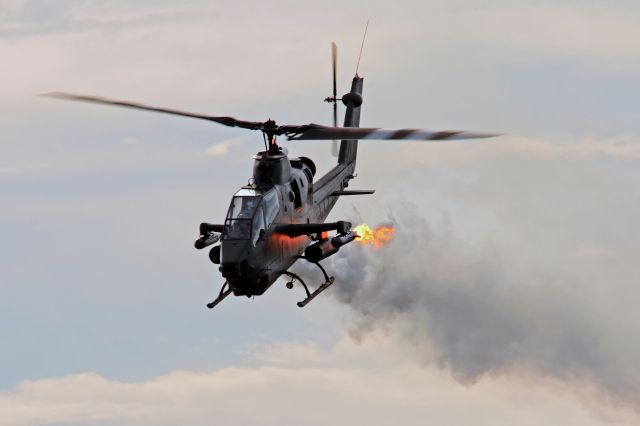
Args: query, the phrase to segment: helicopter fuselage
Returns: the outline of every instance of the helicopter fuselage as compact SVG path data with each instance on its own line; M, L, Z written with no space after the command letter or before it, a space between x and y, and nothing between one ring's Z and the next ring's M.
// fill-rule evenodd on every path
M316 182L312 181L316 171L314 163L306 157L289 159L285 150L281 148L276 154L265 150L254 157L254 174L251 184L243 187L234 195L225 221L220 244L212 249L212 260L220 265L220 270L235 295L253 296L262 294L297 260L301 257L305 250L314 240L319 238L319 232L308 235L289 236L279 231L285 225L323 223L337 200L336 192L345 189L356 165L338 165Z

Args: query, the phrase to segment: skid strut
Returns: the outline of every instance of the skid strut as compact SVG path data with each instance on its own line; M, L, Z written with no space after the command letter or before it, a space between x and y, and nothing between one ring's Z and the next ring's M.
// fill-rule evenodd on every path
M232 291L228 284L227 280L223 285L217 298L211 302L207 304L207 308L212 309L231 293Z
M286 284L287 288L291 289L295 280L299 281L302 285L305 291L307 296L303 301L297 302L297 306L301 307L305 306L318 295L325 290L334 283L335 279L334 277L329 277L325 270L319 263L315 262L309 262L318 266L321 270L325 278L325 282L320 285L315 291L311 292L309 291L308 287L302 278L296 274L288 271L284 271L283 273L292 279Z

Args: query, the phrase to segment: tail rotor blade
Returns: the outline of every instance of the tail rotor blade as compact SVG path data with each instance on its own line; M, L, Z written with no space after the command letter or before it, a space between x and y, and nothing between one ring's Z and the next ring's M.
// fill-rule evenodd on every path
M333 95L334 101L337 97L337 46L335 42L332 42L331 46L332 48L332 60L333 82ZM334 122L334 126L338 126L336 122Z
M338 142L335 138L333 141L332 139L331 150L332 154L334 157L338 157L339 153L339 147ZM334 127L337 127L337 113L338 115L337 108L337 102L334 102L333 109L333 117Z
M331 46L332 54L332 59L333 93L333 126L336 127L338 126L338 117L337 94L337 46L335 42L332 42ZM339 151L338 141L334 139L331 146L331 152L334 157L338 157Z

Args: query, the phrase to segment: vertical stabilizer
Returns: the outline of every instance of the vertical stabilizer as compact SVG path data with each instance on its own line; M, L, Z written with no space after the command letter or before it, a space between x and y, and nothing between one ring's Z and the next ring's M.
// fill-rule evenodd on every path
M351 91L342 97L342 101L346 107L344 127L359 127L361 106L363 101L362 95L363 85L363 79L356 74L352 82ZM348 164L355 163L357 154L357 150L358 140L341 140L338 161L339 164Z

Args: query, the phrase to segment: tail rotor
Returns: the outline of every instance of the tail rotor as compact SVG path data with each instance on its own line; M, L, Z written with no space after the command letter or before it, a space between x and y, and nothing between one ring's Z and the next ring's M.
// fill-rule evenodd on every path
M333 103L333 126L336 127L338 126L338 108L337 101L340 99L337 99L337 46L335 42L332 42L331 46L332 62L333 91L332 96L326 98L325 102ZM337 140L333 140L331 147L331 152L334 157L338 157L339 146Z

